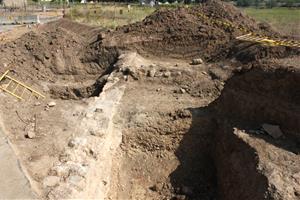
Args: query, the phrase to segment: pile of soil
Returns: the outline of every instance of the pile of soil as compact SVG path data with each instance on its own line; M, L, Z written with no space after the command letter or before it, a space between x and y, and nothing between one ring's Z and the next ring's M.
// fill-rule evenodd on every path
M32 85L38 81L45 82L53 97L70 98L74 99L96 95L103 85L103 83L99 83L100 78L107 73L118 57L117 51L113 48L106 49L100 47L96 53L91 54L85 49L89 49L89 40L95 30L93 27L87 27L83 25L78 25L82 30L80 33L77 29L78 24L67 20L59 20L59 21L47 24L34 31L29 32L25 34L20 38L13 42L6 43L0 46L1 56L0 61L5 67L1 72L10 69L20 80ZM63 84L63 87L58 86Z
M260 48L262 45L255 45L251 48L247 48L254 45L253 43L235 48L240 42L235 40L235 37L246 34L246 33L238 29L223 26L215 23L211 20L203 18L199 14L207 16L212 19L230 23L237 27L243 27L255 33L268 36L272 36L272 38L281 37L280 34L273 31L270 27L263 24L258 24L252 19L248 17L231 4L219 1L212 0L201 4L199 6L191 8L160 9L144 19L143 21L117 28L116 31L108 33L103 43L110 46L117 46L121 48L138 50L140 53L151 54L159 56L181 58L189 58L200 57L208 61L215 61L230 57L234 57L239 51L244 50L237 58L242 61L247 58L246 54L254 54L246 61L251 61L265 57L280 56L286 56L286 52L290 52L290 48L284 47L272 47Z

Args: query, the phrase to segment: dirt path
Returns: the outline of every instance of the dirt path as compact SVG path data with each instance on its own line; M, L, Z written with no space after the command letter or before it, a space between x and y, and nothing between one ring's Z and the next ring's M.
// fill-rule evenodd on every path
M0 199L32 199L36 197L32 191L31 186L23 171L18 159L10 145L6 135L3 131L2 125L0 123L0 172L1 170L0 177L1 180L0 185Z

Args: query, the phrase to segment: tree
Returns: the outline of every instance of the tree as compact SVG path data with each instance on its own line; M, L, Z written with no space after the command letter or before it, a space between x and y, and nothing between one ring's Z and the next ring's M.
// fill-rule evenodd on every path
M266 5L268 8L272 8L276 6L277 6L277 1L275 0L269 0L266 4Z
M254 0L254 5L257 9L259 7L260 1L261 0Z
M184 4L191 4L191 0L184 0Z

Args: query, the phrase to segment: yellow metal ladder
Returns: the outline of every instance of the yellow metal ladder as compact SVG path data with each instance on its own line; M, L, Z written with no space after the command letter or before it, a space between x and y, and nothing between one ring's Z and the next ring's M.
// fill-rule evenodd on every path
M236 38L236 39L246 41L261 43L270 45L271 46L282 46L295 47L299 47L300 49L300 41L289 40L273 39L267 37L255 35L250 33L248 34L237 37Z
M23 100L30 100L32 96L38 99L43 98L45 98L45 96L33 89L8 75L9 71L8 69L0 78L0 89L10 94L18 99Z

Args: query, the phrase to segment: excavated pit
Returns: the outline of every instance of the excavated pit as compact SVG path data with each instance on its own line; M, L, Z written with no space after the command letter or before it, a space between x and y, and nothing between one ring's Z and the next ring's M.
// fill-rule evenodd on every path
M51 98L56 99L66 99L64 100L72 99L77 100L86 98L95 97L99 96L103 89L103 88L107 82L107 80L109 76L113 71L115 62L116 61L118 56L112 53L111 56L114 57L114 62L108 64L108 66L105 66L106 70L103 72L95 72L95 74L101 74L99 77L95 78L89 78L92 80L78 81L65 81L65 78L61 78L64 79L58 84L54 84L50 86L50 90ZM71 75L67 75L68 78L73 76ZM84 74L83 77L85 77Z
M298 61L299 49L284 47L270 47L237 42L233 38L240 34L239 30L225 29L201 18L196 14L202 12L210 16L217 14L217 18L230 20L238 25L244 23L248 28L269 36L279 36L270 29L264 29L230 5L214 1L209 1L194 9L159 10L143 21L108 32L64 20L48 24L35 31L26 34L19 39L1 46L0 62L12 70L12 75L46 93L48 100L55 100L59 104L53 109L46 104L27 104L30 110L18 103L19 113L9 112L16 104L8 98L4 98L0 108L7 113L4 120L10 133L9 137L13 144L20 148L21 162L28 170L30 182L39 196L52 199L67 198L154 199L250 199L299 199L299 150L300 98L299 88L300 82ZM284 135L278 139L273 138L260 128L264 123L279 125ZM38 124L37 138L23 137L29 124ZM191 66L187 58L200 57L210 62ZM58 177L59 181L51 186L45 184L45 179L50 176ZM17 126L10 126L11 118L20 122Z

